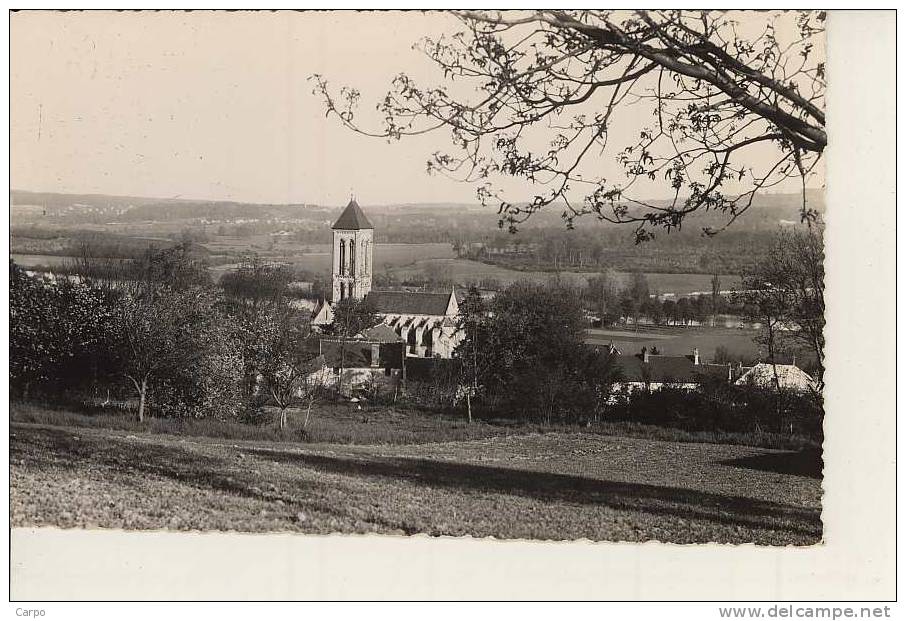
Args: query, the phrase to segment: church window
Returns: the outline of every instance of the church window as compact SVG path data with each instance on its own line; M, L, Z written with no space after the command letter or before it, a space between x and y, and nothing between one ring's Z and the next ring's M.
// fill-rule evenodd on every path
M340 275L345 275L346 271L345 267L346 261L346 245L345 240L340 240L339 245L339 271Z
M349 273L355 277L356 271L356 246L354 240L350 240L349 249Z
M346 298L346 283L340 283L340 300L342 300Z

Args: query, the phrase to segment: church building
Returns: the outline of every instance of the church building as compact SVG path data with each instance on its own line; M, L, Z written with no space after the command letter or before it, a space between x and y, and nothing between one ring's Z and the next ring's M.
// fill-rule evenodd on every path
M372 291L373 248L374 228L357 202L352 199L332 227L333 234L331 299L324 301L314 314L312 321L313 326L325 326L333 321L333 304L345 299L367 300L389 330L381 329L385 341L391 330L399 342L404 343L406 356L450 358L460 339L455 323L458 306L455 290L445 293L397 291Z

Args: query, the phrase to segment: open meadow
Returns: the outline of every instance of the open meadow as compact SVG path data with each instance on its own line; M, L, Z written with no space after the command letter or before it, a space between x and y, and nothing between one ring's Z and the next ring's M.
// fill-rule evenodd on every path
M458 421L403 412L380 416L347 408L344 422L349 438L317 431L312 435L334 440L313 442L234 439L167 433L166 420L155 430L153 421L142 426L122 418L122 429L86 427L78 415L53 418L64 425L35 422L42 417L14 413L10 437L11 525L143 529L409 534L512 538L744 543L809 545L820 541L821 466L817 449L778 450L726 444L672 441L563 430L545 432Z
M401 280L429 272L441 273L451 280L462 283L481 281L483 279L494 279L504 286L520 281L528 281L536 283L547 283L555 278L579 286L585 286L590 278L600 274L595 271L543 271L519 270L467 259L439 258L425 258L410 264L397 267L391 267L390 272ZM652 293L669 294L680 296L696 293L707 293L711 291L711 276L707 274L645 272ZM721 276L721 290L729 290L738 286L741 280L737 275ZM629 273L616 271L617 276L628 282Z
M67 256L39 254L11 253L10 256L17 264L27 269L37 266L55 267L65 265L75 261L75 257Z
M267 235L259 235L247 238L214 237L203 245L215 256L223 258L229 257L240 258L244 253L255 252L269 259L289 263L298 268L329 275L331 270L332 245L299 242L289 239L274 238ZM408 265L420 260L452 257L454 253L449 243L420 243L416 244L394 243L375 243L374 248L373 265L376 272L389 268ZM223 265L221 269L229 266Z
M644 346L651 350L654 346L664 355L690 355L694 348L698 349L703 360L713 361L718 348L724 348L733 361L759 359L759 346L755 341L758 331L751 328L717 328L697 326L657 326L641 325L637 331L630 325L616 328L586 329L585 342L589 344L606 346L612 343L625 354L637 354Z

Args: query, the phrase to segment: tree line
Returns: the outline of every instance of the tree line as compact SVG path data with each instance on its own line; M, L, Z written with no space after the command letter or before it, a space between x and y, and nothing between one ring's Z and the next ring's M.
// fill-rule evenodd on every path
M287 267L250 256L220 286L213 283L204 263L193 252L189 243L147 252L140 259L109 263L89 276L55 277L30 276L11 259L10 266L10 388L22 398L52 401L80 400L128 403L141 421L151 412L156 416L259 420L265 401L280 408L280 425L285 425L285 408L300 402L310 406L319 388L310 381L311 374L321 366L317 343L312 337L308 311L297 307L288 293L293 274Z
M769 230L729 230L713 238L702 237L693 230L675 232L640 245L635 243L625 230L614 227L593 226L570 230L559 227L522 227L516 235L502 231L492 236L487 235L470 237L458 232L451 243L458 256L515 269L593 271L603 268L668 273L743 274L769 253L777 224Z

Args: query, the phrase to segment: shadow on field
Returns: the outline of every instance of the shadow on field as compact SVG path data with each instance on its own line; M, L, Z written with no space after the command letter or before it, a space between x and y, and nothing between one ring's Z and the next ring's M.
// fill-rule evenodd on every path
M11 435L10 454L11 463L21 461L36 469L64 469L76 472L84 471L86 463L98 463L110 468L114 475L121 478L121 483L129 485L129 476L153 475L185 484L238 495L246 498L270 501L283 500L289 504L292 500L268 487L268 482L248 471L232 469L230 462L213 456L194 454L188 450L115 436L109 437L76 434L70 431L42 428L32 429L20 429Z
M789 531L818 538L821 534L820 510L792 506L773 502L666 486L620 482L569 475L415 458L391 458L369 457L365 459L346 458L257 449L250 452L271 460L278 460L334 473L359 477L385 477L432 487L453 488L465 491L509 494L555 502L605 506L685 519L699 519L727 524Z
M365 479L375 477L426 487L455 490L467 494L504 494L559 504L608 507L685 520L700 520L736 526L798 534L816 542L821 536L820 510L768 501L669 486L621 482L574 475L416 458L367 456L343 457L246 447L225 458L123 436L106 436L46 428L25 428L17 426L10 437L10 463L38 470L65 470L80 474L91 468L99 475L116 479L118 484L129 485L149 477L161 477L192 486L267 501L282 500L288 508L300 501L298 492L324 489L327 484L312 482L311 472L325 472ZM278 476L263 476L255 471L255 458L292 465ZM318 511L342 517L346 508L341 504L326 501L317 505ZM304 506L312 507L312 498L307 498ZM136 493L145 493L145 488L136 486Z
M797 452L785 452L761 454L720 462L724 465L782 474L803 476L815 479L822 479L823 461L820 449L804 449Z

